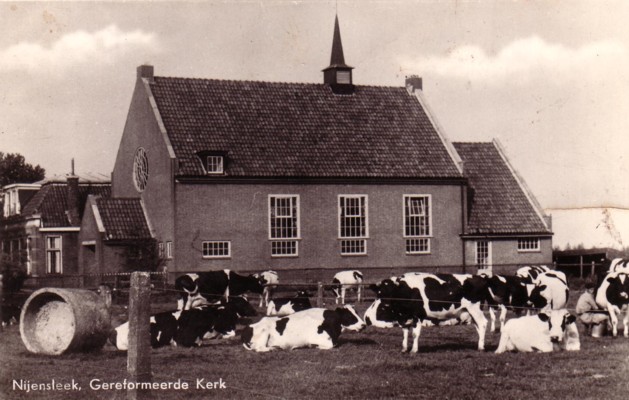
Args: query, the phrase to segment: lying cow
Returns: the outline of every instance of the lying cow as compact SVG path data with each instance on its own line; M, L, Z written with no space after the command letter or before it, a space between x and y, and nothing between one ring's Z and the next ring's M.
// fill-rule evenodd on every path
M496 353L502 353L508 351L531 352L535 351L544 352L552 352L556 347L570 351L575 351L580 350L580 344L578 330L576 323L576 317L566 310L562 309L543 312L536 315L526 316L509 320L505 325L502 331L499 344Z
M236 297L217 306L206 306L194 308L183 312L179 319L179 329L177 333L176 340L177 345L185 347L200 346L203 339L220 338L230 338L235 336L235 331L238 320L242 317L250 317L256 315L256 311L244 297Z
M350 305L331 310L316 308L300 311L284 317L264 317L260 321L245 328L241 336L243 344L246 349L258 352L265 352L275 349L292 349L306 347L315 347L321 349L330 349L338 345L338 340L342 330L359 331L365 328L365 323Z
M236 325L239 317L256 316L256 311L244 297L237 297L228 302L223 302L217 305L206 305L182 311L164 312L151 316L150 323L151 347L156 348L167 345L177 345L185 347L189 347L201 344L202 340L214 337L222 337L227 338L235 336ZM120 350L128 350L128 343L129 323L127 322L116 328L110 337L110 341Z
M151 347L156 348L171 344L175 344L174 340L178 329L178 320L182 311L178 310L176 311L169 311L156 314L150 317L150 335ZM125 322L114 329L109 337L109 341L119 350L126 351L128 348L129 322Z
M309 297L309 293L305 291L298 291L293 297L273 299L268 303L266 314L268 316L283 316L295 313L296 312L312 308L312 306Z
M387 278L379 284L370 286L378 297L365 313L365 324L381 328L401 327L403 331L402 351L409 351L408 344L408 336L412 333L413 342L410 351L414 353L418 352L418 342L423 320L440 321L461 317L463 313L467 312L475 325L479 338L478 343L478 350L484 350L484 343L487 321L481 309L482 302L486 300L488 294L486 277L461 274L453 274L407 273L395 281Z
M339 304L339 298L342 304L345 304L345 296L347 290L356 290L357 296L357 302L360 302L361 298L362 289L363 275L360 271L354 270L350 270L346 271L341 271L334 275L332 282L332 289L336 297L336 304Z
M191 308L209 304L216 304L223 298L228 299L232 296L239 296L249 292L261 294L264 288L259 278L252 276L246 276L240 275L228 269L220 271L212 271L193 273L189 273L178 277L175 281L175 290L180 291L180 297L178 301L178 309L187 310Z
M614 272L609 274L603 279L596 292L596 303L603 309L608 311L610 322L612 326L612 335L617 337L618 329L618 317L624 309L625 313L623 320L624 326L624 336L629 338L629 275L621 272Z
M272 270L268 270L260 273L256 273L251 276L258 279L263 286L263 291L262 295L260 299L259 307L268 306L271 292L279 282L278 273Z

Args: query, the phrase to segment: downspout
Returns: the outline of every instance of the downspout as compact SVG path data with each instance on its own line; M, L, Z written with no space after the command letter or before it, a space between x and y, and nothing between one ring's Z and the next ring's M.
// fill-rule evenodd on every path
M462 273L465 274L466 272L466 242L463 236L466 232L467 210L467 190L466 192L467 186L465 185L461 185L461 213L462 217L461 224L461 232L462 238L461 236L462 252Z

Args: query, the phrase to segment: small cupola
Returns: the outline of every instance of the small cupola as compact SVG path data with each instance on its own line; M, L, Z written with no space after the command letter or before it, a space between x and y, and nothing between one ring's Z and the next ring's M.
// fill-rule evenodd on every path
M324 84L329 84L334 92L347 93L351 93L353 90L352 67L345 64L343 49L341 39L338 17L336 15L333 39L330 65L323 70L324 76Z

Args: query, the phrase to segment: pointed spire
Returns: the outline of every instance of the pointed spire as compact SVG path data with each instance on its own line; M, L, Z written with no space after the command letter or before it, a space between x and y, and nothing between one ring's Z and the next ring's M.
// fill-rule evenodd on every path
M338 14L335 17L335 23L333 39L332 50L331 54L330 67L339 67L337 66L348 67L345 64L344 56L341 38L339 25L338 18Z
M329 66L323 70L324 74L324 83L334 85L352 86L352 67L345 64L344 55L341 38L338 16L337 14L335 17L335 21L331 57Z

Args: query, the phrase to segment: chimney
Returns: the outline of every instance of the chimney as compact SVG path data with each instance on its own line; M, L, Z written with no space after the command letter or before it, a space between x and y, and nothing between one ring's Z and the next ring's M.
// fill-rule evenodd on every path
M411 75L406 77L405 84L410 93L414 93L415 90L421 90L423 89L423 85L422 78L416 75Z
M71 174L67 176L67 211L66 211L69 222L71 226L80 226L79 203L79 177L75 175L74 170L74 159L72 159L71 168Z
M151 65L141 65L137 67L137 77L138 79L147 78L150 83L154 83L154 67Z

